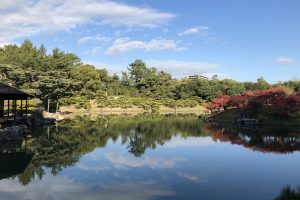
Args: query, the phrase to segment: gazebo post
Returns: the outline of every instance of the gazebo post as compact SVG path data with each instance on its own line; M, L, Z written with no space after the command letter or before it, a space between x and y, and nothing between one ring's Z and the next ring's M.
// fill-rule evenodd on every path
M4 115L4 109L5 111L4 106L4 101L2 98L0 101L0 117L3 117Z
M14 111L13 109L14 115L14 122L16 120L17 110L17 101L15 98L13 101L13 107Z
M22 122L23 116L23 101L22 103L23 100L21 98L21 107L20 108L21 120Z
M8 98L8 106L7 104L8 108L7 114L8 116L9 117L10 112L9 114L10 108L10 100Z
M27 121L28 109L28 98L26 98L26 107L25 105L26 113L26 119Z

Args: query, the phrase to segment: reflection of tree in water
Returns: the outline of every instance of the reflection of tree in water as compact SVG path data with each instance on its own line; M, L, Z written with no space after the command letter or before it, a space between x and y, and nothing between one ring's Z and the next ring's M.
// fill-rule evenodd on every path
M128 151L134 155L134 156L138 157L144 154L147 147L145 143L142 141L144 141L144 137L140 134L137 134L133 133L133 134L129 136L129 143L127 147ZM156 145L155 144L152 144L153 146L149 148L155 148Z
M22 140L18 140L20 141L11 141L3 142L0 147L0 164L1 162L0 169L0 180L3 179L13 176L16 174L24 172L25 169L28 165L31 160L33 155L32 154L28 154L22 146Z
M281 191L279 196L274 199L275 200L300 200L300 188L296 189L298 190L293 189L289 186L285 186L287 187L284 187Z
M18 165L24 168L14 170L3 177L7 177L11 176L18 179L24 185L26 185L36 178L41 179L45 173L45 168L50 169L52 175L59 173L62 169L76 164L81 156L92 151L97 147L104 148L109 140L116 141L120 139L122 145L125 145L129 152L135 156L141 156L149 149L154 149L159 145L163 145L173 137L178 136L185 138L192 136L204 136L207 132L214 138L223 141L229 141L234 144L239 144L252 149L267 152L285 153L300 150L300 136L299 131L283 130L284 135L277 131L280 129L256 130L248 130L225 126L214 126L210 124L202 124L200 120L193 116L179 116L175 117L155 116L140 116L130 117L126 116L112 117L114 116L100 118L93 122L87 118L78 118L74 120L61 122L55 127L51 127L48 134L47 129L40 130L40 134L35 134L32 139L26 140L26 149L25 153L31 157L28 161ZM12 158L12 154L5 157L0 155L0 159ZM6 169L12 167L9 163ZM25 155L19 154L23 158ZM11 148L8 144L7 149ZM19 175L12 176L14 173Z
M115 141L121 137L121 143L126 146L129 152L136 156L142 156L148 148L154 149L158 145L162 145L174 136L179 135L183 137L203 135L201 122L195 116L185 117L137 116L135 117L106 117L100 118L94 122L90 121L88 118L78 118L74 120L61 122L57 127L51 127L48 135L46 128L43 134L38 134L35 138L26 141L27 145L26 153L33 155L30 162L27 166L24 172L13 177L18 179L23 185L26 185L36 178L41 179L45 173L45 168L50 169L53 176L59 173L62 169L75 164L79 160L81 156L92 151L98 147L105 147L109 140Z
M243 145L244 147L249 148L255 151L265 152L280 153L289 153L300 150L300 132L298 127L277 127L255 128L251 129L251 128L246 129L245 127L234 126L215 124L205 124L204 129L215 139L224 142L230 142L233 144Z
M201 133L202 125L200 121L194 118L190 119L186 118L167 118L163 119L145 119L140 121L136 121L130 128L126 130L122 130L122 135L128 143L127 149L131 153L136 156L140 156L144 154L147 148L155 149L157 145L163 145L167 141L171 140L172 136L180 135L181 137L196 136L204 135Z

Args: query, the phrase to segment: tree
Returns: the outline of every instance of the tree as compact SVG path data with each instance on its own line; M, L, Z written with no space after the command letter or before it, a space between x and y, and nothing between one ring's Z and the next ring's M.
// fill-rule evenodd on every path
M154 79L154 81L155 81L150 89L151 94L149 96L155 99L158 99L173 98L173 95L174 96L172 92L174 89L175 84L173 79L171 75L163 71L160 71L156 76Z
M229 104L231 97L227 95L222 95L224 96L221 96L212 100L212 101L209 105L209 109L226 109L229 105Z
M172 91L174 87L173 86L173 80L170 74L163 72L164 71L157 72L157 69L154 67L148 68L144 62L140 60L135 61L129 65L128 69L130 76L131 82L128 78L128 77L127 73L123 73L122 82L122 84L127 86L133 85L137 90L138 91L138 95L146 97L150 97L155 99L159 99L168 98L173 96Z
M31 41L25 40L19 47L15 45L7 45L0 49L0 78L4 81L22 89L30 90L30 92L38 98L45 99L53 98L57 100L63 96L68 96L78 89L78 84L71 80L70 77L71 72L74 68L74 66L80 64L80 59L74 54L62 52L58 49L53 49L52 54L46 55L47 51L43 45L38 48L34 47Z
M243 83L245 90L263 90L271 88L271 85L262 77L260 77L260 79L259 77L255 83L251 82L245 82Z
M292 113L296 113L300 111L300 93L296 94L298 95L289 95L291 96L287 97L286 102L287 112Z
M242 95L234 95L236 96L231 96L230 100L229 105L233 107L244 108L246 107L248 98L246 97L248 96Z
M270 88L270 86L268 82L266 81L265 80L263 77L261 77L257 79L256 85L256 89L259 90L264 90Z
M136 87L141 87L141 86L144 82L146 77L149 72L149 69L147 68L145 63L141 60L135 60L133 63L129 64L128 70L130 75L130 78L133 80Z
M294 80L292 81L282 82L278 82L276 85L275 83L275 87L287 87L293 90L294 93L296 93L300 92L300 81Z
M237 95L242 93L245 89L243 84L230 79L225 79L220 81L220 86L223 94L228 95Z

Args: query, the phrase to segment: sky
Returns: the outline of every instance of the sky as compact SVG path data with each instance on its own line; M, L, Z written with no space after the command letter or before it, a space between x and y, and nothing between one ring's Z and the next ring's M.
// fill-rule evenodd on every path
M57 47L63 51L72 52L78 55L84 63L92 64L98 68L106 68L111 74L125 71L130 63L137 59L142 59L150 67L154 67L167 72L178 78L196 74L200 74L210 77L215 74L222 78L229 78L241 81L254 81L260 77L264 77L267 81L272 82L300 79L300 0L172 0L1 0L0 7L0 46L11 43L21 44L26 39L30 39L37 47L44 43L50 54L52 48Z

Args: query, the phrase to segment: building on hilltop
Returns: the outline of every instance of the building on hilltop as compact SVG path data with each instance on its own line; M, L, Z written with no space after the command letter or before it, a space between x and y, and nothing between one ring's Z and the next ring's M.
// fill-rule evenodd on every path
M194 80L208 80L208 78L204 76L200 75L192 75L188 76L189 79Z

